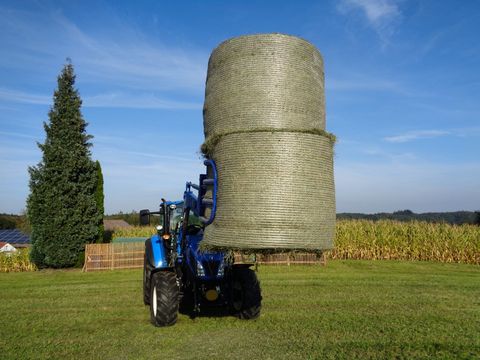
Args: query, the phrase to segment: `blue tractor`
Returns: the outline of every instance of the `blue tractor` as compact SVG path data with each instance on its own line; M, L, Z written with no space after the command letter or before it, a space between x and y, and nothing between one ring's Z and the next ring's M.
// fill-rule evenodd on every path
M140 215L140 224L145 225L150 224L151 215L160 215L160 220L156 234L145 242L145 253L143 279L143 295L145 305L149 305L152 324L156 326L169 326L176 323L178 311L194 317L211 309L233 315L243 319L254 319L259 316L261 307L261 291L259 282L255 273L251 268L253 263L235 263L233 252L224 252L204 250L199 249L205 227L212 223L215 216L216 206L217 178L216 166L213 160L209 159L204 162L207 168L206 174L201 174L198 185L187 182L183 200L173 202L162 199L159 211L141 210Z

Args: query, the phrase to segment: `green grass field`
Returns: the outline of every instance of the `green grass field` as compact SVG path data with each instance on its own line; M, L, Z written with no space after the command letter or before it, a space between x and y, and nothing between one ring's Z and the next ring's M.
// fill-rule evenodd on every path
M0 359L224 359L388 358L406 359L415 358L480 358L480 268L475 265L385 261L349 261L330 261L328 266L261 266L259 272L264 299L261 318L254 321L244 321L229 317L202 317L192 320L182 314L174 328L155 328L150 325L147 308L143 306L141 290L141 271L122 271L87 273L76 271L42 271L30 273L0 273Z

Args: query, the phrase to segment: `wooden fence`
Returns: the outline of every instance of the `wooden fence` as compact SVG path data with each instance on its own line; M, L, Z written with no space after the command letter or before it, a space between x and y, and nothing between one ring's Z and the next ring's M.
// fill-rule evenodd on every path
M118 243L96 244L87 244L85 250L85 263L83 269L85 271L124 269L129 269L142 268L144 259L144 250L145 246L143 242L138 242L136 243Z
M135 243L119 243L97 244L87 244L85 250L85 263L83 269L85 271L107 270L120 269L134 269L143 267L144 255L144 242L137 242ZM269 254L271 255L257 254L252 254L248 255L239 253L235 253L235 263L253 262L257 265L261 264L270 265L317 264L326 265L326 260L325 255L319 256L315 254L301 253L293 253Z

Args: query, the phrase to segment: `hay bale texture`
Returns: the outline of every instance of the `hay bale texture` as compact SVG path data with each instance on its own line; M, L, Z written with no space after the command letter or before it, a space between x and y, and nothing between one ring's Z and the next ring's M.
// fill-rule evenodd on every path
M269 128L298 130L325 129L325 109L323 60L319 52L313 45L299 38L280 34L265 34L239 37L228 40L221 44L213 51L208 64L204 109L204 127L205 137L238 131L253 130L260 128Z
M218 173L217 209L214 222L205 228L203 247L277 251L297 249L302 250L323 250L332 248L335 228L335 197L333 173L333 147L334 137L325 132L324 89L323 62L320 54L314 46L299 38L277 34L266 34L239 37L226 41L213 51L209 63L207 78L204 113L204 125L206 141L205 154L216 162Z

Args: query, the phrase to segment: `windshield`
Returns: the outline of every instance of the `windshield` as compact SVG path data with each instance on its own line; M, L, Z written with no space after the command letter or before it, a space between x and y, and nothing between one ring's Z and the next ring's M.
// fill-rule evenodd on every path
M177 205L176 209L172 210L170 214L170 227L171 231L175 230L176 226L181 222L183 214L183 206L179 205Z
M170 214L170 228L172 232L176 229L177 225L181 223L183 218L183 206L181 205L177 205L176 209L172 210ZM198 216L195 215L193 211L190 210L189 217L188 225L198 225L202 226L203 224L200 220ZM160 221L160 225L164 226L163 221L163 216L160 216L159 221Z

